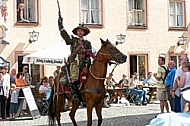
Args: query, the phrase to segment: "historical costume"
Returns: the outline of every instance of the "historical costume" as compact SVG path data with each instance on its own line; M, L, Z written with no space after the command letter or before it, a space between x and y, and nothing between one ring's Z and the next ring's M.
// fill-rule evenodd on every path
M73 33L79 37L70 37L66 31L63 27L62 23L62 19L63 18L59 17L58 24L61 35L64 40L65 40L66 44L72 46L70 47L71 51L71 54L68 59L68 61L70 65L69 69L70 71L70 76L72 83L72 94L74 95L74 99L79 96L76 95L78 91L78 85L80 82L80 73L84 73L82 71L86 64L88 64L88 66L91 64L89 55L88 57L86 54L85 56L86 52L92 52L92 48L91 44L88 40L84 40L83 37L90 33L90 31L86 26L85 28L84 24L79 24L79 26L73 29Z

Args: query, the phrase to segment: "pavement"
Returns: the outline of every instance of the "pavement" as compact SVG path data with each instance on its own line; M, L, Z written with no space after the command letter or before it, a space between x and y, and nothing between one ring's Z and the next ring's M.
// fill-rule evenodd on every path
M102 113L103 119L102 126L146 126L156 115L160 112L159 105L158 103L153 103L145 106L136 106L132 104L131 106L123 106L125 105L118 106L116 105L109 108L104 108L102 109ZM21 126L19 125L26 126L47 126L48 124L48 117L46 116L41 116L37 118L33 119L30 114L29 114L16 118L16 120L14 121L4 120L0 119L0 126ZM77 110L75 118L77 122L78 126L85 126L87 123L87 119L86 108L82 108L82 107ZM72 126L71 119L70 121L69 115L69 111L65 112L62 112L61 115L61 124L64 126ZM94 108L92 114L93 123L92 121L92 126L97 126L97 118L96 113Z

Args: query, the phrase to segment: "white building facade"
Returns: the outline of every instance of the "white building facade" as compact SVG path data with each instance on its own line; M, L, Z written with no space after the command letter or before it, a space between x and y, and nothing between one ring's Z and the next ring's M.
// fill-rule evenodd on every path
M127 55L127 62L118 66L114 72L114 79L119 81L124 73L130 77L133 72L139 72L139 79L141 80L146 77L146 75L149 71L156 72L158 65L157 61L160 53L164 54L166 57L166 64L169 60L173 60L178 64L179 56L184 55L189 56L189 46L190 34L189 29L190 13L190 1L186 0L110 0L59 0L61 12L63 19L63 24L68 33L72 35L72 31L79 23L84 22L84 24L88 26L91 32L91 33L85 37L90 41L97 51L101 46L100 39L109 39L114 45L116 41L116 35L122 34L127 36L126 37L125 43L116 45L118 49ZM6 23L3 18L1 19L2 25L5 25L8 30L6 30L6 37L0 39L8 41L11 44L0 44L0 56L10 63L10 68L15 68L19 71L22 71L23 66L22 61L23 56L42 49L54 44L62 39L59 33L57 21L58 19L58 8L56 0L1 0L7 8L8 15L6 17ZM30 70L37 83L40 77L53 75L54 68L56 67L31 64ZM17 15L18 3L23 2L25 3L24 12L24 17L31 22L19 22L17 19L18 13ZM29 43L29 32L32 32L33 30L39 32L38 41ZM185 44L180 46L178 39L183 36L186 40ZM111 71L114 66L109 66L108 73ZM51 53L57 50L52 50Z

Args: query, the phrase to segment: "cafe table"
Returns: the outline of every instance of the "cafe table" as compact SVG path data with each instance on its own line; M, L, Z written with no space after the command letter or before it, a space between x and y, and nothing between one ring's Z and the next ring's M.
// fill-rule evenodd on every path
M149 104L152 98L155 94L157 90L157 86L156 85L146 84L140 84L136 86L140 89L144 89L145 88L149 89L149 93L148 91L146 95L150 96L149 97L148 101L147 101Z
M155 85L143 84L142 86L142 90L144 88L148 88L149 90L149 92L147 92L147 95L149 95L149 98L147 102L150 103L150 102L152 98L156 93L157 91L157 86Z
M125 97L124 92L126 89L127 88L122 88L117 87L113 88L108 88L107 91L108 92L110 96L110 100L109 100L111 104L114 100L115 102L118 97L119 95L120 98Z

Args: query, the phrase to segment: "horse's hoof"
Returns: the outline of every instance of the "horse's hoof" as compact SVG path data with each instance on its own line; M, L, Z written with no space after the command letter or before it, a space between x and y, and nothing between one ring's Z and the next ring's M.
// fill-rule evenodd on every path
M69 110L69 108L65 108L64 110L63 108L63 112L65 112Z
M71 116L71 111L69 114L70 118Z

